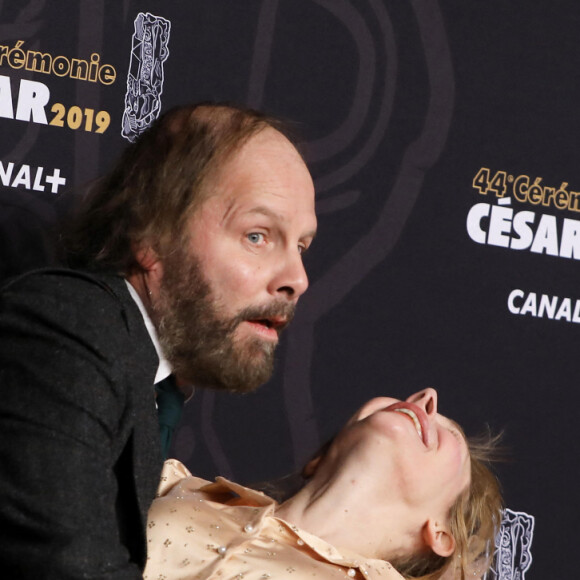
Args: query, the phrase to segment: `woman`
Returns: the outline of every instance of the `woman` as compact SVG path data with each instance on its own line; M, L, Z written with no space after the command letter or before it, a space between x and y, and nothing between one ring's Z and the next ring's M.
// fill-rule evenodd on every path
M493 547L495 526L499 525L501 500L496 480L469 447L459 425L437 413L437 392L428 388L402 401L385 397L373 399L363 406L333 440L325 454L317 457L306 466L307 483L296 494L281 504L262 494L219 478L212 484L191 476L179 462L167 462L158 497L149 512L149 557L144 577L148 580L204 579L333 578L401 579L400 571L406 578L457 578L481 576L487 567L489 546Z

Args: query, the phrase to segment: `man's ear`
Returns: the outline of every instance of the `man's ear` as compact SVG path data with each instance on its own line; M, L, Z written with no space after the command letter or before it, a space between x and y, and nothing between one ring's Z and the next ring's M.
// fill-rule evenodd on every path
M133 248L135 258L141 269L130 272L126 279L131 283L145 304L151 302L152 296L157 298L163 275L163 264L156 251L150 246L143 244Z
M436 554L443 557L448 557L455 551L455 540L448 527L440 524L435 520L429 519L424 525L422 531L424 543Z
M148 272L153 269L160 265L160 261L159 257L157 253L150 245L141 244L134 247L134 254L137 261L143 270Z

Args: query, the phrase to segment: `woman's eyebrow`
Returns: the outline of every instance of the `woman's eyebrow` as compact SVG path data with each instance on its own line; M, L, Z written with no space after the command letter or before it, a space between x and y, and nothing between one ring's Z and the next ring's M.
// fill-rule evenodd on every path
M455 421L449 418L446 418L451 427L458 432L465 441L467 441L467 438L461 426Z
M450 423L463 435L465 436L464 432L461 426L455 421L451 419L449 419Z

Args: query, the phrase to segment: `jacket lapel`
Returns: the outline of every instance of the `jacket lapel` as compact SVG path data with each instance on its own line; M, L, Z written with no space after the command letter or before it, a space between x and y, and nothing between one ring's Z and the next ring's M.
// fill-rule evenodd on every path
M158 364L158 357L138 308L129 293L123 278L112 277L106 281L123 304L126 315L125 321L132 343L133 356L127 357L126 371L129 384L128 399L128 406L130 410L133 445L132 452L134 485L144 534L148 510L156 492L162 467L162 456L160 444L159 427L155 402L154 380Z

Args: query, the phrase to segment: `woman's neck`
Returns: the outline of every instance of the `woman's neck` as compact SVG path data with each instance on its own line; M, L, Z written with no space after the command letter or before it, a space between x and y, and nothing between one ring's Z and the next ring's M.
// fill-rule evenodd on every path
M353 551L364 557L388 560L418 549L417 542L409 532L408 526L400 524L408 521L408 515L400 504L386 506L383 497L380 503L374 501L364 480L334 478L326 482L311 481L294 496L279 506L276 512L277 516L323 539L336 547Z

